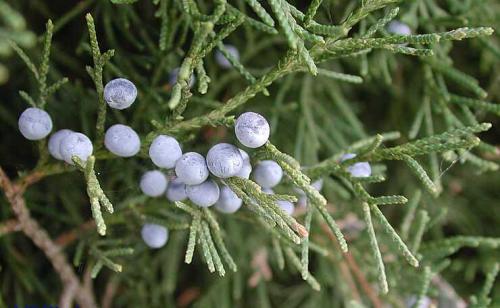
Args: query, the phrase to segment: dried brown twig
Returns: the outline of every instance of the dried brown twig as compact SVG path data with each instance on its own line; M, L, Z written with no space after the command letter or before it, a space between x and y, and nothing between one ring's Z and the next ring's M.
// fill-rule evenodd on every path
M373 306L374 307L378 308L382 307L382 303L374 289L366 279L363 273L360 269L350 252L345 252L347 253L342 253L342 255L352 273L357 280L366 295L370 300ZM322 229L336 246L339 247L339 245L336 238L326 224L322 224L321 227Z
M0 224L0 235L8 234L9 233L19 231L21 230L18 221L14 219L10 219Z
M73 296L81 307L97 307L95 303L93 292L88 288L84 288L63 254L60 246L55 243L49 236L47 232L31 216L24 199L23 194L26 186L13 183L0 166L0 188L4 191L5 196L15 215L20 229L26 236L30 238L37 247L42 250L51 263L61 280L64 288L61 299L61 307L70 307Z

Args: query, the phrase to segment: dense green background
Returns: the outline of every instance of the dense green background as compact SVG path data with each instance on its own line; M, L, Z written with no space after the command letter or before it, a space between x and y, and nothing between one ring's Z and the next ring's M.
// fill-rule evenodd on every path
M316 224L312 239L332 251L328 258L312 253L310 262L311 270L323 287L320 293L311 290L296 271L277 269L268 234L247 219L249 211L233 216L217 216L225 230L228 247L239 266L239 272L222 278L208 272L199 253L195 253L193 265L186 265L182 262L187 236L187 231L173 231L166 247L157 251L147 250L139 237L140 223L137 212L156 215L165 207L173 207L165 201L141 198L137 183L141 172L154 166L145 158L103 160L97 164L98 176L105 191L117 210L117 214L105 216L110 225L109 238L123 240L123 244L135 248L134 255L120 259L125 271L118 275L105 268L93 283L96 296L100 300L110 282L118 287L113 307L163 307L162 303L180 303L189 293L198 305L305 307L343 307L354 297L343 275L340 253ZM96 92L84 66L92 64L84 15L90 11L94 17L101 49L115 49L115 56L105 70L105 81L121 75L133 81L139 89L139 97L133 108L121 112L108 111L107 126L118 122L128 124L143 135L151 130L150 120L161 120L168 112L164 102L169 99L168 72L180 64L192 38L192 32L181 33L184 23L180 10L169 1L169 18L180 21L181 26L164 52L157 47L161 21L153 15L158 8L149 1L142 0L132 5L115 5L108 0L60 1L6 1L25 19L26 29L41 38L48 18L56 24L51 60L50 82L65 76L71 80L49 100L46 110L52 115L55 129L68 128L95 136ZM292 78L286 77L269 87L270 97L259 95L233 114L248 110L263 113L272 123L272 142L307 166L325 159L361 138L388 131L400 131L403 135L392 145L408 141L408 132L424 96L423 64L418 58L376 50L365 57L330 61L320 67L359 76L365 59L369 69L362 84L351 84L322 77L313 79L304 73L295 73ZM486 101L500 102L500 4L496 1L451 1L415 0L401 4L398 17L411 25L416 33L438 32L463 26L489 26L497 30L491 37L442 44L437 53L448 53L456 68L476 78L489 95ZM500 236L500 173L492 171L480 172L479 166L466 162L450 162L438 155L439 168L442 172L443 193L437 200L424 193L420 207L428 211L431 219L443 215L424 235L424 242L457 235L496 237ZM56 303L60 290L60 282L44 255L20 232L0 235L0 297L6 305ZM36 92L36 82L20 58L13 54L1 56L0 61L11 75L0 87L0 164L11 177L35 167L38 155L36 145L22 138L17 128L17 117L28 105L18 96L18 91ZM29 189L26 195L28 206L34 216L54 239L91 219L84 181L80 173L72 172L47 178ZM500 257L498 249L465 248L450 256L451 263L440 275L465 299L479 292L491 263ZM285 53L287 46L282 34L271 36L244 25L224 41L236 45L242 54L242 62L255 76L260 76ZM206 69L212 80L207 96L194 93L197 98L189 104L184 117L189 118L206 113L217 105L212 100L224 101L243 89L248 84L236 71L218 69L211 53L206 60ZM391 288L389 295L380 297L383 301L399 304L419 289L418 274L385 244L391 241L381 232L377 232L387 267ZM420 184L401 161L386 164L388 181L371 185L368 190L374 195L404 194L411 197ZM337 210L333 217L340 220L350 214L362 219L361 208L341 180L331 177L326 182L324 193ZM184 148L205 153L210 146L220 140L236 142L231 129L206 127L191 134L179 136L184 142ZM375 264L368 249L368 239L365 232L354 233L350 240L352 254L369 281L376 285ZM324 0L316 20L326 23L339 23L361 0ZM254 252L267 246L273 279L252 289L246 282L254 272L251 263ZM473 109L479 121L493 123L493 129L479 136L485 141L498 146L500 134L498 116ZM78 241L94 243L99 239L94 228L89 228L64 249L71 261ZM405 212L402 207L389 206L383 209L392 225L398 227ZM433 107L433 124L436 134L448 128L438 107ZM360 136L350 128L347 116L352 113L358 118L366 135ZM3 197L0 202L0 221L14 217ZM34 59L38 59L42 46L33 42L24 49ZM84 252L81 266L74 268L80 275L94 260ZM19 35L5 26L0 34L0 41ZM451 81L449 91L465 96L470 93ZM244 1L228 1L256 18ZM384 10L379 10L366 19L368 26L383 15ZM500 287L497 282L492 293L499 304ZM498 162L500 154L477 155ZM436 299L440 289L432 284L430 296ZM298 9L305 10L309 1L296 1ZM427 169L429 161L425 158L420 161ZM360 27L355 27L350 35L357 35ZM427 19L423 6L431 13ZM432 96L431 105L438 105Z

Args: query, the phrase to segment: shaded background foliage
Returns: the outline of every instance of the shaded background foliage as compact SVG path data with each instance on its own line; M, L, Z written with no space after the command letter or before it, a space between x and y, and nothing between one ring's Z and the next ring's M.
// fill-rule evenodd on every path
M225 231L228 247L240 270L223 278L208 273L198 254L190 266L182 263L187 237L187 231L173 231L166 247L157 251L149 251L141 242L139 213L156 213L168 204L166 200L152 200L141 197L137 184L140 173L153 167L149 160L135 158L106 160L98 165L101 184L119 214L105 218L111 226L107 237L135 249L135 254L122 258L123 274L103 270L93 283L97 297L101 298L115 286L116 292L113 306L128 306L196 303L200 306L218 305L223 306L345 306L355 297L346 279L339 250L316 225L312 239L330 250L329 258L311 253L310 269L324 289L320 292L313 291L293 269L279 270L273 255L268 234L248 221L246 213L233 217L218 215ZM138 86L139 96L134 108L122 112L108 111L107 126L117 122L125 123L142 133L152 131L151 120L162 120L168 112L165 102L170 98L169 71L179 66L193 39L179 8L169 1L169 20L179 20L179 26L163 51L158 46L162 20L154 15L159 7L148 1L139 1L132 5L116 5L107 0L86 0L78 2L37 0L6 2L26 20L26 30L35 34L23 48L33 58L41 54L41 44L35 44L36 37L41 40L47 18L53 19L55 26L49 80L53 81L65 76L70 80L48 101L47 110L52 116L55 129L68 128L93 136L97 101L96 93L84 67L92 62L84 16L87 11L93 13L101 50L115 49L115 55L104 72L104 81L124 75ZM302 72L279 80L268 88L270 96L259 95L237 111L250 110L264 114L272 124L272 142L307 166L326 159L361 138L383 132L400 131L403 136L385 146L409 141L408 132L423 102L425 78L421 59L377 50L366 56L331 61L321 67L364 77L363 84L350 84L324 77L313 79ZM424 243L456 235L498 237L500 221L498 213L500 174L490 170L479 173L481 166L447 159L439 154L438 161L443 193L436 199L425 193L419 206L429 212L431 223L423 238ZM401 4L398 18L409 24L416 33L427 33L464 26L491 26L497 31L490 37L454 42L450 54L454 67L476 78L488 94L487 101L500 101L500 45L499 36L500 4L495 1L431 1L407 1ZM9 306L26 303L56 303L61 284L43 254L20 233L14 232L0 236L0 303ZM21 137L17 129L17 117L27 106L17 93L22 89L29 93L36 92L36 82L17 55L5 54L0 61L10 74L0 89L0 165L12 176L34 167L38 156L35 145ZM75 172L48 177L27 191L28 206L32 214L54 239L64 240L61 236L91 219L83 177ZM440 275L463 299L479 292L491 264L499 259L498 249L464 248L450 256L451 263ZM238 46L243 64L257 77L277 62L287 49L286 39L280 34L273 36L244 25L223 41ZM186 110L185 118L202 115L241 90L248 84L236 71L219 69L210 54L204 64L212 81L208 94L192 101ZM389 238L380 232L381 250L386 262L391 291L381 299L399 306L408 297L419 292L421 271L409 267L400 256L391 253ZM404 194L411 197L420 185L402 162L390 162L386 164L388 181L370 185L369 192L374 195ZM335 218L355 217L362 226L362 209L342 181L332 176L326 180L324 195L336 207ZM205 153L210 146L222 140L234 141L232 130L221 127L204 127L199 131L182 135L185 149ZM369 281L375 285L377 276L366 233L354 231L349 239L352 255ZM324 1L315 20L339 24L360 1ZM267 247L273 279L250 287L246 281L257 271L252 265L256 252ZM482 140L497 146L500 137L498 115L474 109L478 120L493 123L493 128L481 135ZM79 241L91 245L99 239L93 226L78 233L77 239L68 242L64 252L71 258L75 255ZM444 132L448 127L435 98L432 98L434 132ZM382 209L394 227L399 227L406 210L400 206ZM426 19L417 2L436 10L438 5L446 15ZM85 252L82 259L74 268L81 275L95 260ZM1 199L0 217L3 222L13 217L4 199ZM229 1L250 16L258 18L243 1ZM366 135L360 135L349 127L352 115ZM467 94L460 85L449 83L449 92ZM499 302L500 286L496 283L492 292L494 304ZM435 298L443 290L433 284L428 295ZM368 24L383 16L383 10L374 13L366 20ZM308 6L308 1L297 1L296 6L304 12ZM482 156L498 163L499 152ZM446 52L451 43L445 42L439 52ZM185 222L179 212L170 217ZM353 35L362 30L357 25L352 31ZM210 4L202 3L201 7L209 9ZM363 65L369 68L363 75Z

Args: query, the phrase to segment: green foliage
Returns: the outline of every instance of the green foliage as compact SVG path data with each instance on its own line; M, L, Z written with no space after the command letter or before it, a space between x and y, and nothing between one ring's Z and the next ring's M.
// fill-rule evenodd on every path
M0 57L15 51L18 57L0 65L0 84L6 71L12 72L0 105L0 131L4 145L0 151L0 165L14 182L33 217L66 255L72 257L74 270L104 306L122 307L209 306L364 307L403 306L412 298L417 308L429 296L437 305L454 305L466 299L474 308L498 304L498 262L500 241L495 206L498 202L498 140L500 41L496 31L500 25L500 5L494 0L454 1L341 0L337 1L235 0L198 1L190 0L89 0L76 4L36 1L31 5L14 1L0 2ZM245 203L237 213L225 216L210 208L202 209L188 202L169 202L164 198L147 198L137 189L141 172L154 167L147 157L149 145L158 134L171 134L183 143L183 150L204 153L216 142L236 142L232 130L237 115L249 110L264 114L272 127L270 142L250 153L252 161L275 159L286 175L274 195L264 193L254 181L235 177L217 181L230 187ZM0 306L62 302L69 288L59 270L49 276L44 258L16 227L17 215L4 180L0 180L6 199L1 198L0 255ZM52 117L55 129L69 128L86 133L93 141L95 151L85 164L74 156L75 167L54 160L48 156L45 141L39 141L33 152L17 131L17 116L28 105L46 109ZM128 160L115 157L102 147L105 129L116 122L130 125L141 135L141 154ZM103 97L103 84L118 76L134 81L140 93L133 107L125 111L108 110ZM169 241L164 249L148 250L140 238L140 226L148 221L169 228ZM277 204L278 199L300 203L297 188L304 193L307 206L296 205L294 216L286 215ZM405 36L388 33L385 26L394 19L409 24L413 34ZM354 177L348 168L359 162L370 162L372 175L364 178ZM232 69L220 69L212 57L217 49L232 63ZM238 60L227 51L224 44L236 45L241 55ZM168 84L169 72L180 67L176 84ZM310 184L323 178L325 187L319 192ZM43 251L52 264L67 261L54 258L50 251ZM30 31L41 33L37 47ZM340 161L346 153L356 153L356 158ZM188 85L194 75L197 85Z
M0 85L6 83L9 78L10 73L7 67L3 62L11 55L13 50L18 52L19 48L18 45L22 47L29 48L34 46L36 42L36 38L33 32L29 31L27 28L26 21L22 14L6 2L2 1L0 4L0 37L1 35L0 44Z
M86 162L82 162L80 158L75 155L72 159L77 167L81 170L85 177L87 184L87 193L90 200L92 215L96 223L98 233L101 235L106 235L106 227L100 208L102 205L110 213L114 212L113 206L101 188L94 169L95 165L95 157L91 155Z

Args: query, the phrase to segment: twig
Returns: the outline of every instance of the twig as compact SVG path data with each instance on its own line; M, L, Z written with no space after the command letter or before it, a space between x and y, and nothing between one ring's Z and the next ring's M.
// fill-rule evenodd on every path
M74 167L66 164L58 163L48 164L36 168L25 175L16 180L16 184L19 188L19 191L22 193L30 186L34 184L48 176L70 171L76 170Z
M77 239L82 233L95 227L95 223L94 220L89 220L87 221L76 228L66 232L60 235L55 239L55 243L60 246L64 247L70 244Z
M67 308L72 307L73 302L76 294L77 288L76 290L75 285L71 284L72 285L65 286L61 294L59 302L59 306L63 308Z
M110 278L106 285L106 287L103 296L102 295L101 306L103 308L111 308L113 303L113 299L116 294L119 285L116 279Z
M83 288L73 270L67 261L65 255L61 252L61 247L54 243L47 233L30 215L29 211L26 206L23 196L20 192L20 187L12 183L0 166L0 187L4 191L6 198L10 205L19 222L20 227L23 233L32 240L35 245L42 250L51 263L66 288L70 288L74 287L76 301L83 307L96 307L94 296L90 289Z
M176 300L176 302L178 307L185 307L189 306L192 302L199 298L201 293L199 288L193 287L192 287L182 291Z
M350 252L345 252L347 253L342 253L343 258L345 259L349 268L353 273L360 285L363 290L372 303L373 307L378 308L382 308L382 303L378 297L375 291L366 279ZM325 223L321 224L322 229L327 235L335 245L339 246L337 239Z
M17 231L20 231L21 229L20 225L17 220L13 219L10 219L0 224L0 236L6 234Z
M340 270L341 273L344 278L344 279L349 286L349 289L352 294L352 296L357 302L361 302L361 297L357 286L355 283L354 279L348 266L345 260L341 259L337 259L333 254L328 254L328 258L334 263L338 263ZM316 237L314 238L318 241L324 242L325 238L320 236L318 233Z
M361 286L363 290L372 303L375 308L382 308L382 303L378 297L377 294L360 269L351 253L348 252L343 254L344 258L345 258L350 269L351 270Z
M251 264L252 268L254 269L254 273L250 277L248 280L248 285L252 288L256 288L262 278L266 281L269 281L272 277L272 271L268 263L268 256L266 248L262 247L255 252L252 257Z

